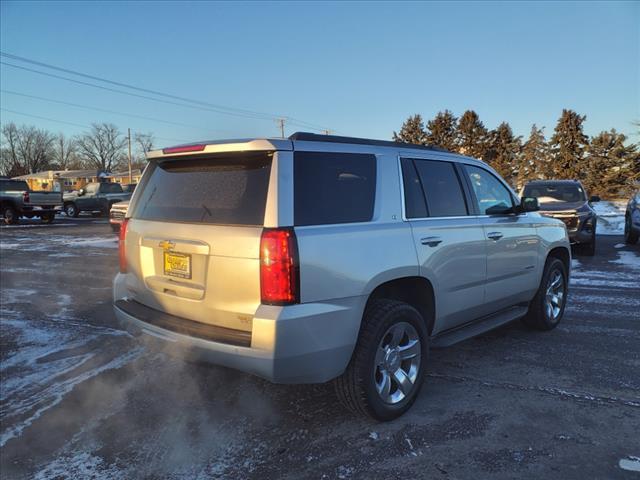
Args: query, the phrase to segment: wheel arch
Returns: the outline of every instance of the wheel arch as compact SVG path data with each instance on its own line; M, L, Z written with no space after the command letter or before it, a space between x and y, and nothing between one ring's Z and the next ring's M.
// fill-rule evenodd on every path
M430 335L434 327L436 313L435 292L432 284L427 278L419 276L408 276L392 279L380 284L373 289L369 295L365 307L365 311L372 302L378 299L387 299L401 301L414 307L420 313L427 323L428 331Z
M566 269L568 275L571 269L571 254L569 249L563 246L559 246L554 248L550 250L547 256L547 259L552 258L556 258L562 261Z

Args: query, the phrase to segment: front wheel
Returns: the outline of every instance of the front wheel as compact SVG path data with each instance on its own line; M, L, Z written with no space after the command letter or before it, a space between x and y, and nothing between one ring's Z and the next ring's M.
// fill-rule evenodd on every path
M554 257L549 257L546 262L540 286L536 294L529 307L528 313L523 319L524 323L529 327L545 331L551 330L558 325L563 316L566 304L568 289L568 278L567 269L563 262L559 259Z
M632 245L637 243L639 237L638 232L634 231L631 218L628 214L625 218L624 236L626 244L632 244Z
M336 392L342 403L352 411L382 421L388 421L397 418L409 409L415 400L425 378L429 345L429 337L425 321L419 312L408 304L394 300L380 299L372 302L365 311L358 340L350 362L344 374L334 381Z
M74 203L69 203L64 206L65 213L66 213L68 217L76 218L79 214L80 213L77 207Z

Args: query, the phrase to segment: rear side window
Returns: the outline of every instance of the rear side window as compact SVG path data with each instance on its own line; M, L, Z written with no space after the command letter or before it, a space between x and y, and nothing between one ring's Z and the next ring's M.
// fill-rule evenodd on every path
M1 189L5 191L20 191L29 190L27 182L23 181L7 180L1 180L0 182Z
M426 197L427 209L430 217L464 216L468 214L467 206L461 184L453 164L449 162L425 160L415 160L414 162Z
M272 155L266 152L254 153L241 153L167 160L154 164L147 170L146 177L141 184L142 192L133 209L132 217L137 219L172 222L236 225L263 225L271 167Z
M376 155L321 152L296 152L294 158L294 224L299 226L364 222L372 219L374 206L376 185Z

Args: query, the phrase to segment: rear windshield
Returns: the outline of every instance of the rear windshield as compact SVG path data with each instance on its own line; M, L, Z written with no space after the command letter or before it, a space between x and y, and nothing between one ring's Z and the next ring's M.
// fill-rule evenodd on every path
M272 153L261 152L256 154L243 152L239 154L231 154L192 158L183 158L165 161L151 165L140 185L142 191L131 216L138 219L172 222L236 225L263 225L272 158Z
M586 201L585 191L578 185L574 184L531 184L524 187L523 197L537 197L540 203L571 202Z
M376 159L375 155L322 152L296 152L294 159L294 224L299 226L362 222L371 221L374 208L376 177Z
M29 190L27 183L25 181L7 180L0 180L0 189L7 191L20 191Z

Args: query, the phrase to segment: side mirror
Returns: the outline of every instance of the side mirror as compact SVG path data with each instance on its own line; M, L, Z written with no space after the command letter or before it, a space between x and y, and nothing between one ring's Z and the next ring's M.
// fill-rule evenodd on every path
M521 212L530 212L539 211L540 209L539 203L537 197L523 197L521 201L520 208Z
M590 203L599 202L601 201L601 198L599 196L595 195L594 195L592 196L591 196L589 201Z

